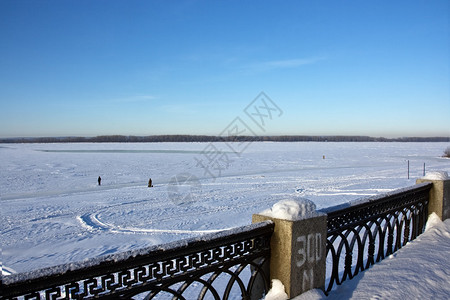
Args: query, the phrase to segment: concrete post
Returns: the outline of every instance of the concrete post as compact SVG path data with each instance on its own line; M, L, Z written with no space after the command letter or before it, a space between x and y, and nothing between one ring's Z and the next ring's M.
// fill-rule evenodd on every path
M255 214L251 217L254 224L265 220L272 220L275 224L274 233L271 239L271 248L270 275L271 279L279 279L283 284L290 299L308 290L315 288L324 288L325 284L326 248L327 229L326 220L326 214L316 212L310 217L297 220L287 220L274 218L259 214Z
M429 179L425 178L421 178L416 180L416 184L427 182L432 182L433 185L430 191L430 198L429 202L428 209L429 214L435 212L439 217L443 221L450 218L450 179L441 179L437 180L433 179Z

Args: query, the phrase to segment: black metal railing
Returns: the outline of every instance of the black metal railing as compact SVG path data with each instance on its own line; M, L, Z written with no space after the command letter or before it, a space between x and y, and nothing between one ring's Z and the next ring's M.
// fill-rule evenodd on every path
M149 248L136 250L89 260L75 264L68 264L27 273L19 274L3 277L2 288L2 299L131 299L135 297L143 299L163 298L168 296L172 299L227 299L231 296L246 299L259 299L270 288L269 275L270 239L275 225L268 221L235 229Z
M424 231L428 213L429 192L432 186L430 182L408 188L397 190L384 195L366 199L321 210L327 214L327 276L325 289L327 293L332 290L334 285L339 285L347 279L351 279L360 272L383 259L399 249L409 241L414 239Z

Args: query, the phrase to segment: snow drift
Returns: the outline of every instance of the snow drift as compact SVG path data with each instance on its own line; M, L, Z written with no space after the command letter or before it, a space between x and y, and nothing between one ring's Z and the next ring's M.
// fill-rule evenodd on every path
M447 172L445 171L432 171L434 172L429 172L423 177L420 179L433 180L446 180L450 179Z
M263 211L259 214L270 217L280 219L291 220L295 220L316 215L316 207L315 203L310 200L303 198L298 197L290 200L282 200L276 203L269 209Z

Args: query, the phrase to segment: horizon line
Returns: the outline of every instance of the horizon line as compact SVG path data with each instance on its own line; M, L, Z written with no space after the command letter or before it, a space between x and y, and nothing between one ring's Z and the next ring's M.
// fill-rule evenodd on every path
M110 135L80 136L75 135L61 136L33 136L0 137L0 143L17 142L80 142L153 142L161 141L186 142L201 141L199 142L223 141L328 141L329 139L332 141L411 141L431 141L450 142L450 136L407 136L391 137L360 135L295 135L291 134L271 135L240 135L228 136L197 134L165 134L143 135L133 135L114 134Z

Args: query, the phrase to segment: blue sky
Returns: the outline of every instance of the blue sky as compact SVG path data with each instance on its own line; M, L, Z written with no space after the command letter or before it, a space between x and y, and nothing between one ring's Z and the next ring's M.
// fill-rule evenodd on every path
M237 116L258 134L321 135L418 136L450 136L450 1L166 1L66 0L44 1L0 0L0 136L91 136L107 134L142 135L167 134L198 134L219 135ZM261 133L246 117L244 110L263 91L283 112L273 118Z

